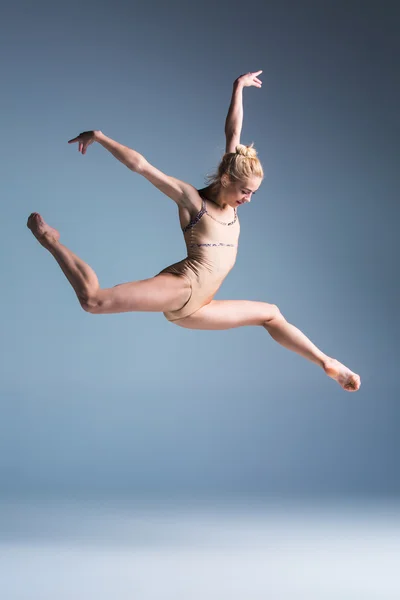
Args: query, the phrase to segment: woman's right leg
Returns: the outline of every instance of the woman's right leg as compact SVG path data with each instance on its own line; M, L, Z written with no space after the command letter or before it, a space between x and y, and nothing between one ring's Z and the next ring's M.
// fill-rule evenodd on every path
M105 314L138 311L164 312L178 310L185 304L191 294L190 283L185 279L170 273L163 273L149 279L122 284L106 289L101 289L96 275L92 268L83 261L70 250L59 242L59 232L45 223L41 216L37 213L31 213L27 225L38 240L55 258L74 290L83 309L89 312L97 314Z

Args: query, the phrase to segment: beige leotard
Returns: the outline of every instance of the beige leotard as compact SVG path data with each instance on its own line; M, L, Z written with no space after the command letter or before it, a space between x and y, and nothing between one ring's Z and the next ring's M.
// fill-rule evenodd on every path
M192 314L206 304L210 302L225 278L234 265L236 259L240 227L236 209L234 209L234 220L228 223L218 220L207 211L206 199L202 197L202 208L198 213L183 230L188 255L185 259L163 269L160 273L172 273L185 277L191 284L191 294L187 302L178 310L162 313L170 321L176 321Z

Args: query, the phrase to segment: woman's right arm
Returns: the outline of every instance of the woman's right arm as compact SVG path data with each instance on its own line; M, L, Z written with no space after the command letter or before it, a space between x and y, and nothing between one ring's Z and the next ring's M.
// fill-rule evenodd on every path
M75 138L71 139L68 143L78 143L78 151L85 156L88 146L95 142L97 142L110 152L116 158L131 170L137 172L139 171L142 163L145 160L143 156L137 152L104 135L100 130L94 130L81 133Z
M96 141L112 154L116 158L131 170L143 176L162 192L176 202L179 206L183 206L189 208L194 204L198 204L198 193L194 186L173 177L167 175L153 166L138 152L106 136L100 131L88 131L81 134L67 143L78 143L78 149L80 153L85 154L88 146Z

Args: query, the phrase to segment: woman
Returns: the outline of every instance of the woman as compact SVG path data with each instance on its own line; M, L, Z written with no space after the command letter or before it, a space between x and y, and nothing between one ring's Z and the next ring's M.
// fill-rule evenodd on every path
M84 155L89 145L95 142L100 144L131 170L143 176L177 204L181 227L184 234L188 254L185 259L164 269L157 275L145 280L121 284L109 289L101 289L96 275L90 267L59 242L59 232L48 225L38 213L31 213L27 224L37 239L55 258L75 291L82 308L91 313L99 314L135 311L162 311L167 319L185 328L219 330L249 325L264 327L277 342L320 366L347 391L358 391L361 378L339 362L320 351L302 332L286 321L276 305L264 302L212 299L235 262L240 228L237 212L238 205L249 203L263 181L263 171L254 147L240 145L243 116L242 94L244 86L262 87L259 77L262 71L241 75L234 83L231 101L225 125L226 150L216 174L210 178L208 187L198 190L189 184L164 174L149 163L141 154L107 137L100 131L86 131L68 142L78 144L78 151Z

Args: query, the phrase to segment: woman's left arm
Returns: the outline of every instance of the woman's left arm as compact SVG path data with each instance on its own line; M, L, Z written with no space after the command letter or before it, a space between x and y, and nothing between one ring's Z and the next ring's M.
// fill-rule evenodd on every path
M236 146L240 143L240 139L243 121L243 88L246 87L253 86L261 88L262 84L261 80L257 77L263 72L258 70L257 72L245 74L236 79L233 85L233 90L230 104L225 124L226 148L226 153L235 152Z

